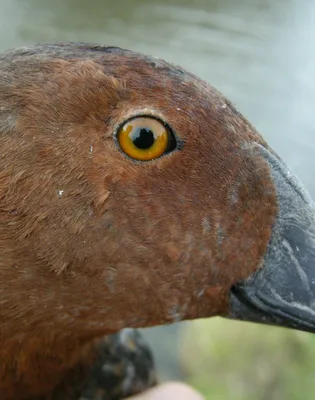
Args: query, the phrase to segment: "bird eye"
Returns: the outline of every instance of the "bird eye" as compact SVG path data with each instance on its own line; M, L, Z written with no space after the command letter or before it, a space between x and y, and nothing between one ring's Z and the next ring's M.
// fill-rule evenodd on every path
M161 121L152 117L134 117L126 122L118 129L117 138L118 143L122 151L131 158L140 161L147 161L155 159L174 150L177 146L176 140L169 127Z

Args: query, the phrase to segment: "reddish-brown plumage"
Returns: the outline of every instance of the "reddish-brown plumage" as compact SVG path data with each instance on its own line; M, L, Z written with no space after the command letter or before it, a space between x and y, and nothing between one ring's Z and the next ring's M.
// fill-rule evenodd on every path
M115 48L69 45L48 45L6 53L0 57L0 292L0 399L5 400L23 400L50 393L94 339L125 327L151 326L186 319L227 314L229 288L259 268L269 239L277 208L275 191L267 164L255 150L255 142L267 146L261 137L221 94L193 75L163 61ZM157 116L168 123L183 143L182 149L150 162L137 163L128 158L118 149L113 138L116 127L130 117L139 113Z

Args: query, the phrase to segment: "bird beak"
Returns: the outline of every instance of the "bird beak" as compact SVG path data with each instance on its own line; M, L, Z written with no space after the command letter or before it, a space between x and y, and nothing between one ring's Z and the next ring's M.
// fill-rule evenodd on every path
M315 332L315 205L296 178L289 171L280 159L276 157L260 145L259 151L269 165L273 181L276 188L278 207L278 214L274 225L265 256L260 269L246 280L239 283L232 288L230 294L230 318L280 326L310 332Z

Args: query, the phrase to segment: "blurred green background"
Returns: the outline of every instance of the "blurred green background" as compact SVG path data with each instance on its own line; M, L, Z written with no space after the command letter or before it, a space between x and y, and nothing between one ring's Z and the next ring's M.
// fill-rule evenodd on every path
M315 198L315 78L315 0L158 0L0 0L0 50L42 41L88 41L121 46L159 56L183 66L210 82L231 99L259 130L305 184ZM182 379L188 381L201 390L208 399L255 400L272 399L314 399L315 375L315 337L303 333L219 319L211 319L145 330L145 334L154 348L161 379Z
M217 318L210 320L202 320L191 323L182 333L180 350L183 368L189 382L203 393L208 400L296 400L313 400L315 396L314 392L315 350L315 336L306 333L248 323L229 321Z

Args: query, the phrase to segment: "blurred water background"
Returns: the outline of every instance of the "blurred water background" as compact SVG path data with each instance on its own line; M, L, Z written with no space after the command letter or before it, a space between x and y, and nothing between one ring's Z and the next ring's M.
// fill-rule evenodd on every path
M42 41L86 41L120 46L162 57L185 67L211 83L228 96L258 129L304 183L314 198L315 191L315 0L157 0L0 0L0 50ZM315 339L308 335L276 328L261 327L215 319L146 330L145 333L155 350L160 375L163 379L174 378L187 380L202 390L208 399L256 400L269 399L315 399Z

